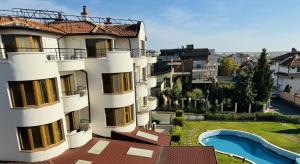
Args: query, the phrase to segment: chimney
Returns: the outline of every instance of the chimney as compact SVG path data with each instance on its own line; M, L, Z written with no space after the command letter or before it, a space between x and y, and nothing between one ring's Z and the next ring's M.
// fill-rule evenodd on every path
M106 24L112 24L111 20L113 19L109 17L107 17L105 22L103 23Z
M81 16L82 16L83 20L87 21L88 12L87 14L86 6L83 6L83 11L82 9Z

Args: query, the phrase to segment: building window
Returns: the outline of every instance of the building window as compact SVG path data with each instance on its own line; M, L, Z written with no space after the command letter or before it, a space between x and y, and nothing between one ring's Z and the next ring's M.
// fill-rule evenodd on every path
M65 75L60 77L61 81L62 91L62 93L64 96L73 95L75 91L75 84L74 75L72 74L68 75Z
M134 113L134 106L132 105L128 106L119 108L105 108L106 120L106 125L109 126L123 126L133 121Z
M106 51L108 50L112 50L112 40L110 39L86 39L86 43L87 55L89 57L102 57L106 56Z
M6 52L42 52L42 47L41 38L40 36L26 35L2 35L2 41Z
M71 131L75 130L79 129L79 113L78 111L74 111L72 112L71 112L65 115L66 122L67 132L73 132Z
M130 91L133 89L132 84L132 74L131 72L128 72L124 73L120 73L106 74L108 73L102 74L103 87L104 93L122 93L126 91Z
M39 126L29 127L19 127L17 128L21 150L34 150L42 148L46 148L53 145L57 144L64 140L62 120L58 120L58 121L48 124Z
M300 67L297 67L297 72L300 72Z
M12 107L24 107L39 106L43 104L53 103L54 102L58 101L57 87L56 78L50 78L52 79L48 79L29 81L8 81L10 93L12 105Z

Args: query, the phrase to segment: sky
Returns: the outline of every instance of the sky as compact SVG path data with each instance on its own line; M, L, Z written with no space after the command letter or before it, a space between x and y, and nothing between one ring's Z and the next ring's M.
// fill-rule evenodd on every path
M43 9L63 11L67 14L74 14L79 15L83 5L86 5L90 16L95 16L119 18L128 18L145 21L147 36L147 48L156 50L168 48L177 48L187 44L194 44L194 47L215 49L219 52L256 51L261 51L262 48L266 48L270 51L288 51L295 47L300 49L300 0L0 0L0 9L23 8Z

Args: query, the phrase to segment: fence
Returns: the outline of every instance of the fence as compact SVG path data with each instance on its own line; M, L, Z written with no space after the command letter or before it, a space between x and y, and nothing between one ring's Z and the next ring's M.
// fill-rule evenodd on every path
M300 107L300 95L296 94L293 94L295 95L285 92L278 92L279 97L298 106Z

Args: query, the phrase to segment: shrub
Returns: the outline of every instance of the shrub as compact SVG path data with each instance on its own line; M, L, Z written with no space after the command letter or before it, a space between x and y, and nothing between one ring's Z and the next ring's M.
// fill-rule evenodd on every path
M184 115L184 114L183 110L176 110L176 117L183 117Z
M173 120L173 125L176 126L176 125L182 127L184 126L185 121L184 117L175 117Z
M171 140L175 142L179 142L182 134L182 128L179 126L173 126L173 128L171 130Z
M205 119L208 120L212 120L231 121L256 121L254 120L261 121L268 121L279 122L294 123L299 124L300 122L300 117L298 116L289 116L273 113L255 113L247 114L249 113L233 114L234 113L226 114L216 114L208 113L210 114L205 114Z

